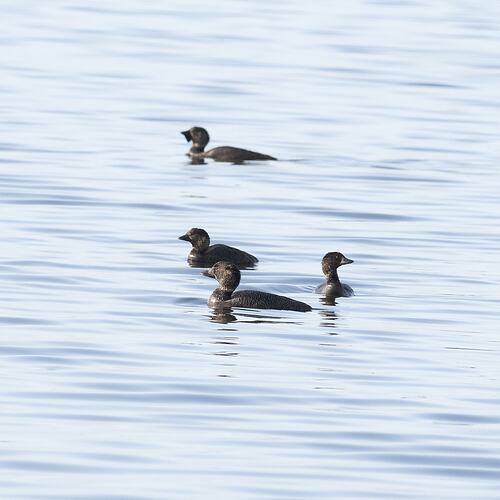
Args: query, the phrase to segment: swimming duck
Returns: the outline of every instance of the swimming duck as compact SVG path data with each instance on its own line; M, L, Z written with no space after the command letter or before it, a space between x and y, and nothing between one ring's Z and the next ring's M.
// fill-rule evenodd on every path
M191 228L183 235L179 237L180 240L189 241L192 245L192 249L188 256L188 262L194 266L209 267L217 262L222 260L230 262L240 267L252 267L259 261L256 257L246 252L224 244L220 244L210 245L210 238L208 234L204 229L196 228Z
M220 261L202 274L217 279L219 285L210 296L207 303L211 307L235 307L286 310L290 310L302 312L312 311L312 308L307 304L287 297L261 291L247 290L234 292L240 283L241 275L240 270L233 264L228 262Z
M322 258L322 268L323 272L326 277L326 281L315 289L317 293L322 293L330 297L348 297L354 295L353 289L348 285L340 282L337 271L338 267L348 264L353 263L354 261L346 257L340 252L329 252Z
M192 146L190 150L187 154L196 163L200 163L203 159L208 158L221 162L225 162L240 163L249 160L277 160L274 157L267 155L239 148L228 146L217 147L205 152L204 150L210 139L208 132L203 127L192 127L191 129L181 132L185 137L188 142L192 141Z

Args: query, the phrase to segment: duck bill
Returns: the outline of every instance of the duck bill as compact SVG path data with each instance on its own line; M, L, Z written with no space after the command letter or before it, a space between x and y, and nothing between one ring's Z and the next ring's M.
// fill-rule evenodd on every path
M342 261L341 259L340 265L344 265L353 263L354 261L344 256L343 255Z
M192 136L189 130L185 131L182 131L181 134L185 136L187 142L193 141L192 140Z
M208 277L216 279L215 278L215 277L212 271L212 269L208 269L208 270L203 271L201 274Z
M186 234L183 235L177 238L180 240L186 241L190 241L189 236Z

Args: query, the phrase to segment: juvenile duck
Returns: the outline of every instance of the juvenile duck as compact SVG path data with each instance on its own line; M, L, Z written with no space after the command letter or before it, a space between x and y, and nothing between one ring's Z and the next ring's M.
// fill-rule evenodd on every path
M207 276L217 279L219 285L210 296L207 303L211 307L237 307L267 309L290 310L304 312L311 311L311 307L307 304L282 296L261 291L247 290L234 292L240 283L241 275L240 271L235 265L228 262L221 261L216 263L213 267L203 273Z
M189 241L192 245L192 249L188 256L188 262L194 266L209 267L219 261L224 260L232 263L240 267L252 267L259 261L256 257L248 253L233 247L227 245L221 244L210 245L210 238L208 234L204 229L196 228L191 228L187 233L179 237L180 240Z
M353 260L349 259L339 252L329 252L322 258L322 268L323 272L326 277L326 281L315 289L317 293L323 293L329 297L348 297L354 295L353 289L348 285L340 282L337 271L338 267L347 264L353 263Z
M207 158L222 162L240 163L247 160L277 160L274 157L267 155L239 148L227 146L217 147L205 152L204 150L210 139L208 132L203 127L192 127L191 129L181 132L185 137L188 142L192 141L192 146L190 150L187 154L193 161L197 162Z

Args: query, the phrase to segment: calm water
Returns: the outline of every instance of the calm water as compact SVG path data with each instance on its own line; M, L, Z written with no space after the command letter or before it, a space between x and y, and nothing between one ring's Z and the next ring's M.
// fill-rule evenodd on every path
M0 497L7 499L165 499L500 498L499 242L500 6L494 2L441 1L267 2L257 0L228 2L40 1L1 2L0 68L1 324L2 396L0 462ZM191 227L206 227L214 241L237 245L261 258L256 270L243 272L242 286L280 293L312 304L313 313L235 310L232 316L218 317L205 304L215 283L185 263L190 246L176 238ZM207 126L214 145L234 144L277 156L278 163L190 165L184 154L188 147L179 132L193 125ZM339 273L357 294L331 307L311 292L322 280L320 261L325 252L339 250L356 262Z

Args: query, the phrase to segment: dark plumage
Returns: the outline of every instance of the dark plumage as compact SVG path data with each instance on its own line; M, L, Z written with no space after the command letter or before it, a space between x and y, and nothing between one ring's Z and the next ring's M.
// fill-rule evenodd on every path
M193 247L188 256L188 262L194 266L209 267L217 262L222 260L230 262L240 267L252 267L259 261L256 257L248 253L233 247L227 245L221 244L210 245L210 238L208 234L205 230L197 228L191 228L187 233L179 237L179 239L190 242Z
M188 154L194 162L199 162L206 158L212 159L216 161L224 162L239 163L249 160L277 160L274 157L267 155L239 148L227 146L217 147L205 152L204 150L210 139L208 132L203 127L192 127L191 129L181 132L189 143L191 140L193 144Z
M205 275L215 278L219 283L219 285L210 296L207 303L211 307L237 307L267 309L290 310L302 312L311 311L311 307L307 304L282 296L265 292L249 290L234 292L240 282L241 274L239 270L235 265L228 262L221 261L217 263L210 269L204 272Z
M335 297L348 297L354 295L353 289L348 285L341 283L338 276L337 270L340 266L352 263L353 261L339 252L329 252L322 258L322 268L323 272L326 277L326 281L315 289L317 293L323 293L330 298Z

